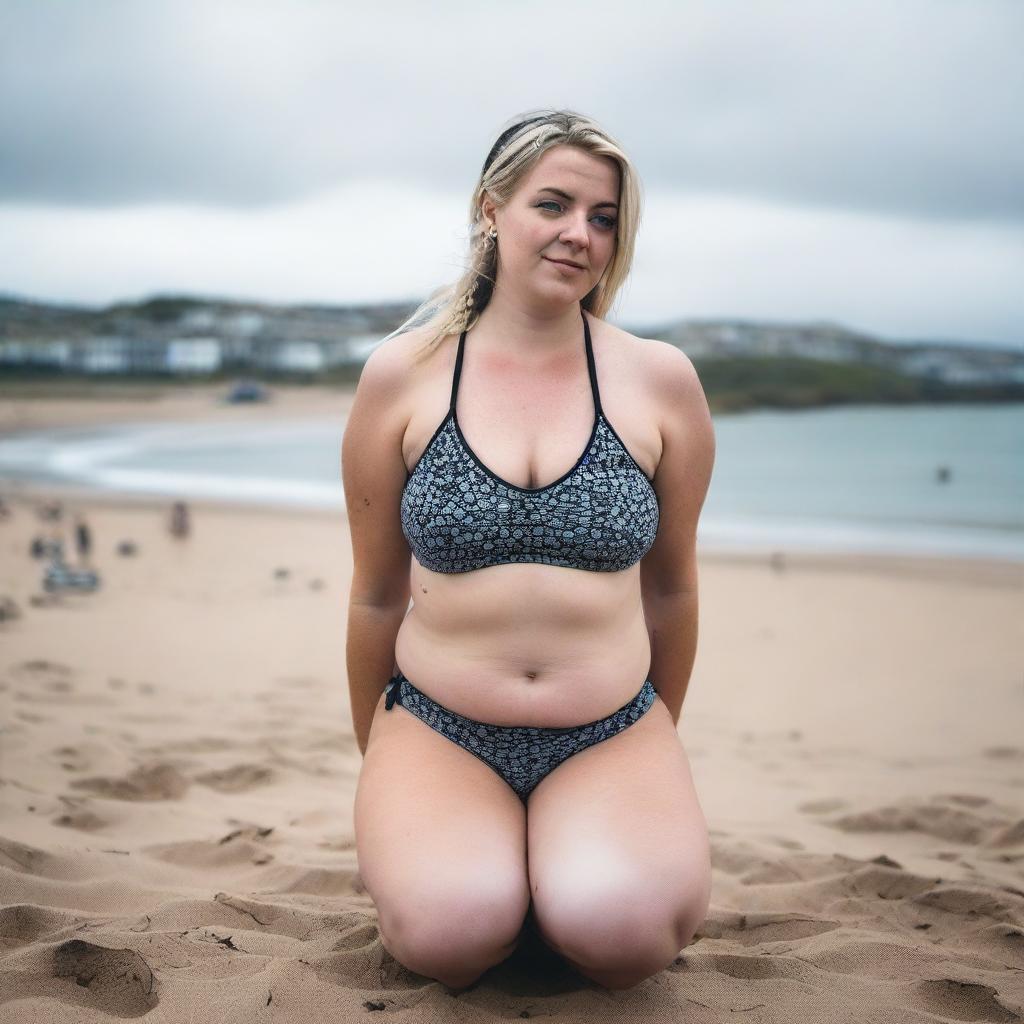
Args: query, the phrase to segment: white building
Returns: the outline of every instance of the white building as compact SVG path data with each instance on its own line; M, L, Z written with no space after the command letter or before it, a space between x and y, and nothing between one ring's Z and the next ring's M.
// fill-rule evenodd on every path
M172 373L213 373L220 369L222 358L221 341L213 337L172 338L167 344L165 360L165 369Z
M125 339L117 336L104 336L86 339L76 348L73 361L75 368L86 373L123 373L128 371L130 362Z

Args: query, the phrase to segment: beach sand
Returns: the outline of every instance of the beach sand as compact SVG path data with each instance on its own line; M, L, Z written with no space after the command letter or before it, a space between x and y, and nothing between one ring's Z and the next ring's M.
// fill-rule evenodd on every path
M679 726L712 835L713 891L708 919L671 967L630 990L607 991L581 977L529 933L513 956L460 993L401 967L381 948L373 905L359 878L351 810L361 761L351 730L344 657L350 551L344 514L193 505L193 535L177 541L166 531L167 501L93 497L73 503L89 515L101 589L47 600L30 540L48 527L36 515L36 493L19 487L0 526L0 591L21 613L0 624L0 1022L89 1022L146 1015L151 1021L350 1021L376 1010L411 1021L502 1019L795 1022L1014 1021L1024 1010L1024 566L954 560L702 553L699 651ZM88 413L65 409L65 424L133 418L98 404ZM58 407L33 418L34 427L61 421ZM345 409L344 395L323 395L324 409ZM134 557L116 554L124 539L138 545ZM295 398L293 415L321 412Z

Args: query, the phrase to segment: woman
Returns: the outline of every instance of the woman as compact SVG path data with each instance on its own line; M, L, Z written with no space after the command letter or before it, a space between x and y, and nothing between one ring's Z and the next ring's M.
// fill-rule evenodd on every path
M635 337L602 320L629 271L639 217L640 188L634 169L617 144L593 121L572 111L547 111L519 119L502 133L486 159L471 202L471 264L464 277L372 351L360 379L341 449L354 561L347 639L347 666L355 734L363 758L353 817L361 877L378 910L382 944L402 965L457 989L468 985L516 949L528 911L542 939L590 979L608 988L628 988L669 965L704 920L711 892L708 832L676 727L697 648L696 525L713 469L714 438L706 400L690 360L670 344Z

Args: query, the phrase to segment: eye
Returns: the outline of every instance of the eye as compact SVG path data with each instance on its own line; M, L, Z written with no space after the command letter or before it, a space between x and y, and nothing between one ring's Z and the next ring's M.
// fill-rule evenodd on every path
M617 223L614 218L602 214L596 215L597 219L607 222L602 226L604 230L613 230ZM536 204L540 207L544 207L550 205L557 207L560 212L561 204L554 200L546 200Z

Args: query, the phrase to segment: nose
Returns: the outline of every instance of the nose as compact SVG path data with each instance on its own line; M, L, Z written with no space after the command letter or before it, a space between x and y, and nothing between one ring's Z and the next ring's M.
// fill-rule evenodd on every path
M579 248L585 248L589 246L589 234L586 219L586 212L584 211L569 218L560 234L560 241L567 243Z

